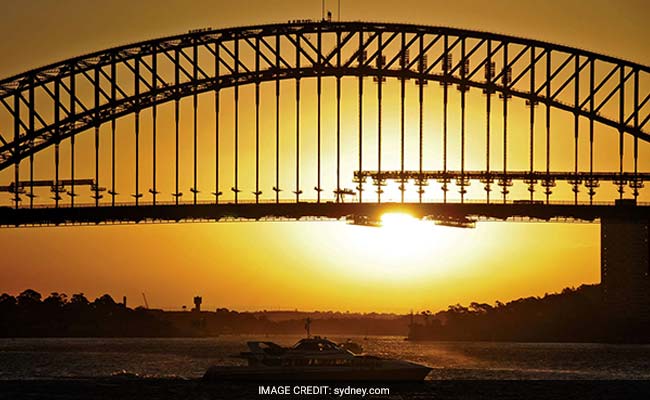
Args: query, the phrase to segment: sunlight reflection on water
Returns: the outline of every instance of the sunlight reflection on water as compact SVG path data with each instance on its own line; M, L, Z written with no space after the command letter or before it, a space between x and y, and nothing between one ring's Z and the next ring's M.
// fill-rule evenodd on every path
M244 365L242 360L230 357L244 350L246 340L271 340L283 345L293 345L300 336L227 335L215 338L189 338L167 339L149 338L105 339L101 338L61 339L0 339L0 379L38 379L62 377L101 377L119 373L134 374L145 377L166 377L199 378L210 365ZM428 379L650 379L650 345L615 345L593 344L446 342L409 342L400 337L350 337L363 346L367 353L381 356L405 359L434 367ZM330 338L336 341L343 341L348 338L334 335Z

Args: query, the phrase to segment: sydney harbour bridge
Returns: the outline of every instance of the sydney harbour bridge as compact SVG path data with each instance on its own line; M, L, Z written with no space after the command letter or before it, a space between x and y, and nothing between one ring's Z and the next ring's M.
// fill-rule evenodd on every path
M203 29L176 36L109 49L46 66L0 81L0 167L5 206L0 221L4 225L86 223L237 217L336 217L352 214L372 214L378 204L417 204L423 215L474 217L572 218L589 220L618 213L613 200L628 199L625 213L646 214L639 197L650 172L643 172L643 155L650 137L650 67L574 48L484 32L411 25L321 21L294 21L284 24L216 30ZM564 187L570 195L554 195Z
M347 218L354 223L374 225L382 213L397 209L453 226L470 227L479 219L597 221L601 224L601 272L610 303L650 313L649 205L643 204L643 188L650 176L650 66L568 46L486 32L417 25L304 20L280 24L222 29L199 29L181 35L131 44L73 58L0 80L0 224L4 227L201 220Z

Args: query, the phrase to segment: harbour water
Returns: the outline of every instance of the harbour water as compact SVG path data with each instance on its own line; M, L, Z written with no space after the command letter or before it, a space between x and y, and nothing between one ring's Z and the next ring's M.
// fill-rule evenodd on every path
M300 336L267 336L228 335L214 338L58 338L0 339L0 380L51 380L77 378L98 378L123 375L147 378L176 378L193 380L201 377L209 365L243 365L243 360L231 357L244 349L246 340L267 340L286 345L294 344ZM367 353L412 361L430 366L434 369L427 379L433 380L650 380L650 345L625 345L558 343L423 342L409 342L400 337L350 337L361 344ZM344 342L348 337L332 335L330 339Z

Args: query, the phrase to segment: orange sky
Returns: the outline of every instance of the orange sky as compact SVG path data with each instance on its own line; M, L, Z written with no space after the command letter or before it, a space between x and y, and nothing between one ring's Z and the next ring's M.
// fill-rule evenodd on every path
M331 309L357 311L381 311L436 310L458 302L507 300L523 296L536 295L599 280L599 229L597 224L565 224L481 223L476 230L462 230L409 222L374 230L332 222L266 223L181 224L9 229L0 230L0 291L15 294L29 286L45 294L52 291L83 292L92 297L108 292L118 298L127 294L131 305L141 304L141 292L145 292L152 307L173 308L191 304L191 297L200 293L207 308L224 307L240 309ZM91 1L34 1L4 5L0 20L0 76L5 77L34 67L96 50L182 32L195 28L239 26L320 17L320 1L112 1L100 7ZM646 4L642 1L591 1L586 10L583 1L516 2L510 1L400 1L397 7L394 2L342 0L342 19L420 23L491 31L568 44L650 65ZM328 8L335 8L336 1L328 1Z

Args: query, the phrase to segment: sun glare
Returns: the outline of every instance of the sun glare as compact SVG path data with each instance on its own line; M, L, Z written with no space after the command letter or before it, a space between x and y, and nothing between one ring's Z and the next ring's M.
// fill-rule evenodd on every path
M355 268L359 274L376 279L405 280L416 279L421 276L429 274L435 270L439 273L439 266L434 263L426 262L433 256L441 258L444 248L450 245L444 235L440 235L440 228L430 222L420 220L406 213L387 213L381 216L381 227L353 226L346 237L345 246L360 254L360 259ZM426 264L431 264L430 268L422 268Z
M414 228L421 226L424 222L408 214L404 213L387 213L383 214L381 218L382 228L391 230L400 231L407 233Z

